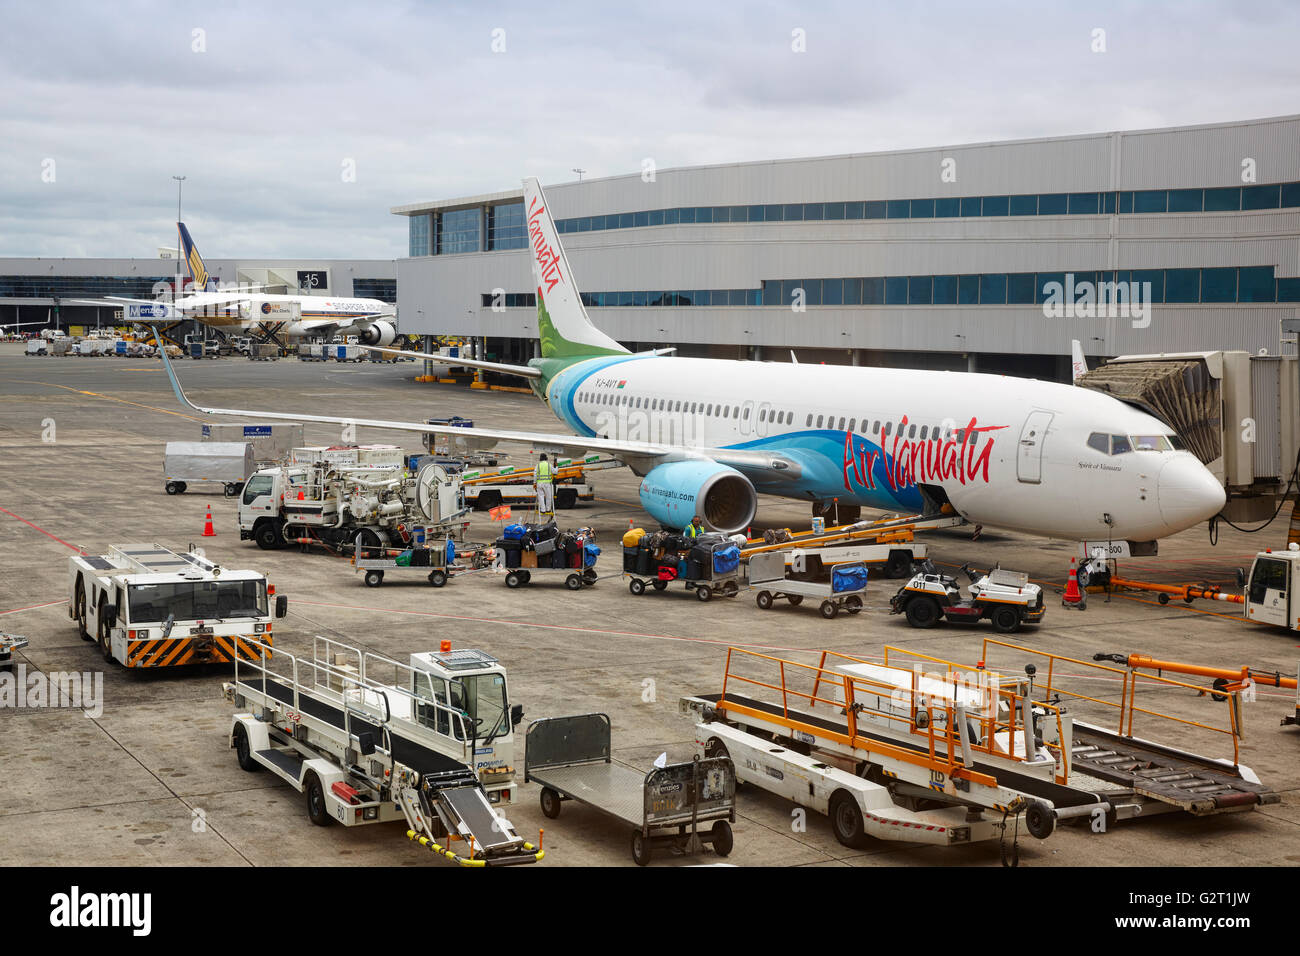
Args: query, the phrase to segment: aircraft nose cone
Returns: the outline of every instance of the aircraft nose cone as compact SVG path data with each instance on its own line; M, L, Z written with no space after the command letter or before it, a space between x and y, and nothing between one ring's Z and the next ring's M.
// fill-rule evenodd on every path
M1216 479L1200 462L1190 455L1177 455L1164 464L1158 474L1157 489L1159 507L1162 518L1172 531L1180 531L1212 517L1220 511L1226 502L1225 491Z

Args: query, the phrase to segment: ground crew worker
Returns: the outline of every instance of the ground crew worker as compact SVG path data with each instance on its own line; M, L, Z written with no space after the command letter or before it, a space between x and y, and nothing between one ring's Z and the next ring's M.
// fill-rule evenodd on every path
M536 467L535 478L537 501L537 509L539 516L546 515L553 515L554 507L554 495L553 472L546 454L542 454Z
M702 525L702 516L696 514L692 520L691 524L687 526L684 532L684 536L692 541L705 531Z

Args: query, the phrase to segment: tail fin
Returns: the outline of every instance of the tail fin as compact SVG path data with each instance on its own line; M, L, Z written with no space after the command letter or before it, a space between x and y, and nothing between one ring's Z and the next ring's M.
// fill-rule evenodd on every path
M624 354L629 351L593 325L583 307L573 274L559 240L539 183L534 177L523 180L528 234L537 299L538 321L542 357L547 358Z
M1072 373L1072 382L1077 383L1082 376L1088 372L1088 366L1079 340L1071 340Z
M177 222L180 242L180 252L186 263L188 272L191 279L198 291L216 291L216 280L209 276L202 259L184 223Z

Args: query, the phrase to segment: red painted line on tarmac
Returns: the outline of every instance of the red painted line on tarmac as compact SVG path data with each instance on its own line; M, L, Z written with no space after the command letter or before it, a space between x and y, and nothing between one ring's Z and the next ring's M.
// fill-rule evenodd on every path
M84 555L86 551L78 546L69 543L61 539L28 520L5 509L0 506L0 513L6 514L27 525L68 548Z
M319 607L337 608L430 617L467 622L500 624L508 626L642 638L698 643L713 645L754 647L770 650L819 652L809 649L721 640L713 640L681 636L564 625L547 624L423 611L296 600L295 604Z
M0 616L17 613L34 609L38 609L66 604L66 601L55 601L42 604L34 605L26 607L12 609L4 611L0 611Z

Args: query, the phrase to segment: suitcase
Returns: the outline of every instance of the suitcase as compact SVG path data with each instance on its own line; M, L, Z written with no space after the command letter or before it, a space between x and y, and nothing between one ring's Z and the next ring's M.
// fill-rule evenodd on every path
M527 569L534 569L538 567L538 557L536 551L522 551L520 554L521 558L519 567Z
M568 565L569 556L563 551L557 550L551 554L551 567L557 569L565 569Z
M637 569L637 557L639 549L632 547L625 547L623 550L623 570L626 572L635 572Z
M505 566L509 569L517 569L521 567L521 559L523 552L520 550L504 550Z
M647 575L653 573L656 565L653 557L653 553L650 548L642 544L638 549L636 567L636 572L640 574Z
M534 550L539 557L548 555L556 551L556 544L553 538L548 540L538 540L535 544Z

